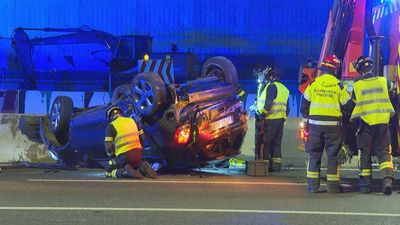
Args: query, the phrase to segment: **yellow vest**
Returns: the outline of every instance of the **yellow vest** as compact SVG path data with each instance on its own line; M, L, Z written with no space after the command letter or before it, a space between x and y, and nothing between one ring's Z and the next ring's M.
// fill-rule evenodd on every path
M264 108L266 97L266 93L267 87L268 87L270 83L267 83L262 91L261 89L263 85L262 83L259 83L257 91L257 103L256 101L257 110L260 112L262 112Z
M264 106L265 108L266 96L267 98L266 93L268 86L272 83L268 83L262 91L261 89L263 84L259 84L258 88L257 97L257 110L266 114L266 119L279 119L283 118L286 119L287 117L286 115L287 101L289 97L289 90L282 84L278 82L274 82L277 88L277 95L273 102L271 109L269 111L265 111Z
M393 116L395 111L390 101L387 86L387 80L383 77L374 77L357 81L354 85L354 91L356 98L356 104L351 116L351 121L357 118L360 118L369 125L384 124L388 124L391 116Z
M315 81L305 90L304 97L307 100L311 102L309 112L309 116L323 116L338 117L338 118L342 116L341 107L339 106L346 104L350 100L350 96L346 89L346 88L341 89L339 85L340 81L334 76L329 74L323 74L315 79Z
M266 119L281 119L281 118L285 119L287 118L286 111L287 107L287 103L289 96L289 90L282 84L278 82L274 82L277 88L277 95L273 102L271 109L269 110L267 116L266 114Z
M115 151L115 155L117 156L130 150L135 149L140 149L142 148L139 137L139 132L136 124L132 118L124 117L119 116L121 117L118 117L113 121L111 123L114 127L117 133L117 134L114 140Z

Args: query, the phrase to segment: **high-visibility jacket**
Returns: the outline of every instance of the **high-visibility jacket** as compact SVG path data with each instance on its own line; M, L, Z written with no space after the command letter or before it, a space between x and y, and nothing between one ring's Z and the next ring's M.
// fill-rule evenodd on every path
M306 100L310 102L309 117L309 123L317 125L337 125L340 123L339 119L342 115L341 109L341 105L344 105L351 99L349 94L346 89L340 87L340 81L334 76L330 74L323 74L315 79L315 81L305 90L304 97Z
M360 118L369 125L384 124L389 123L390 117L394 115L395 111L390 101L388 91L386 78L382 77L373 77L371 78L363 79L355 82L353 92L354 90L356 104L351 116L351 121L353 121L357 118Z
M262 84L259 84L257 96L257 110L264 113L266 115L264 119L282 119L280 118L286 119L287 117L286 113L287 107L287 103L289 96L289 91L284 85L279 82L273 82L277 89L277 95L275 99L273 101L271 109L268 111L265 110L265 106L267 95L266 93L268 88L271 84L272 83L268 83L262 90Z
M282 84L278 82L274 82L277 88L277 95L273 102L271 109L267 112L266 119L282 119L280 118L286 119L287 117L286 110L287 112L287 104L289 96L289 90Z
M268 87L270 83L265 84L261 83L258 84L257 95L257 101L256 103L257 109L260 113L264 109L266 98L266 93L267 87Z
M130 150L135 149L142 149L142 146L140 142L139 133L137 126L135 122L132 118L119 116L121 117L118 117L113 121L111 123L114 127L117 133L114 139L115 155L117 156Z

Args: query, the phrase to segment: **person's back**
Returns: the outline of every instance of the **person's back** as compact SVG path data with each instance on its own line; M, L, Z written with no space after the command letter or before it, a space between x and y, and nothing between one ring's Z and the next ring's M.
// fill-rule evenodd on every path
M117 156L125 152L132 150L142 150L142 146L139 137L139 131L137 127L136 123L132 118L120 116L111 122L111 123L114 127L116 131L116 135L114 139L115 153L116 157Z
M358 117L369 125L388 124L390 120L390 117L394 115L394 109L390 101L388 91L386 78L377 76L372 76L362 79L358 80L354 85L355 102L356 104L351 117L351 121L355 121Z
M307 173L308 191L312 193L317 193L320 185L320 174L321 160L324 149L326 150L328 159L327 172L327 189L328 193L339 193L342 191L339 183L340 179L337 157L338 152L341 147L343 137L341 128L342 108L349 103L350 97L345 88L341 86L339 81L335 76L340 68L340 61L334 54L324 59L320 68L324 73L313 82L305 91L302 102L301 110L309 135L305 147L306 151L309 155L309 159L307 169Z
M107 117L112 120L106 129L105 142L105 149L108 155L113 158L105 166L106 176L121 178L119 177L134 178L142 178L144 174L154 178L156 177L156 173L147 162L142 160L142 150L141 139L143 139L144 132L140 125L135 122L131 117L122 117L122 108L114 106L107 111Z
M360 192L369 194L372 181L372 166L371 155L375 152L380 164L380 169L383 174L383 193L387 195L392 194L392 182L394 178L394 168L392 160L390 143L389 124L390 117L394 115L394 109L389 98L388 86L391 86L391 83L387 82L386 78L377 76L374 72L374 62L370 57L360 56L353 64L356 71L362 75L361 79L355 82L352 96L355 106L351 116L351 121L358 124L357 141L357 146L361 153L360 158L360 165L359 182Z

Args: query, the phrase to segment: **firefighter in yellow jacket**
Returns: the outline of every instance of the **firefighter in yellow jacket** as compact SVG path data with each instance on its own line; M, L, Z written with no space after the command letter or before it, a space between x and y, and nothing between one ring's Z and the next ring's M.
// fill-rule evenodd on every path
M277 75L271 67L267 67L261 74L262 78L261 78L257 93L256 110L258 117L259 123L264 123L263 126L259 125L260 130L262 126L264 131L257 131L262 134L257 137L261 140L256 140L258 143L262 141L263 145L258 145L255 147L263 146L262 150L263 154L262 159L269 160L270 163L269 168L269 172L280 172L282 163L281 140L282 140L284 123L289 112L288 97L289 99L289 90L277 79ZM256 152L256 156L260 159L259 152Z
M342 143L342 135L341 122L344 108L351 109L350 96L349 94L336 77L341 67L341 61L334 55L329 55L323 60L319 69L324 73L315 79L315 81L306 89L302 99L301 110L305 123L308 128L309 136L304 148L308 154L307 176L308 188L308 192L313 193L319 192L321 159L325 148L328 160L327 167L327 189L328 193L338 193L342 192L340 184L340 173L337 159L337 155Z
M372 176L371 153L375 152L380 164L380 169L383 173L383 193L389 196L392 192L392 182L394 178L393 164L392 160L390 143L389 124L390 117L394 115L395 112L389 98L389 90L393 84L382 77L375 75L374 70L374 62L370 57L360 56L353 64L354 68L362 75L361 79L355 82L353 91L352 98L355 103L355 107L351 116L351 121L359 124L359 130L357 136L357 141L358 147L361 151L360 173L359 179L360 191L363 193L369 193L372 180Z
M106 127L105 144L105 149L108 156L112 157L105 166L106 174L107 177L122 178L135 178L139 179L146 175L152 178L156 178L156 173L154 170L146 161L142 160L142 148L141 141L143 134L142 128L131 118L122 116L123 110L117 106L113 106L107 112L107 116L112 122Z

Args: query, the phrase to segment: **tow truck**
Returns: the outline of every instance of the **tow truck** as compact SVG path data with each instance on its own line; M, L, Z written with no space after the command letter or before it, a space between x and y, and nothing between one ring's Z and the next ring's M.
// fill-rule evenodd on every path
M139 59L152 52L152 37L148 35L129 35L115 36L109 33L91 28L87 26L77 28L27 28L19 27L13 30L11 45L15 51L18 62L15 68L9 68L8 78L11 82L18 83L18 89L33 90L94 91L112 90L119 85L131 81L134 75L138 72L137 65ZM32 38L29 35L39 35Z
M335 54L343 61L340 77L342 83L346 85L349 92L351 93L353 84L359 75L355 70L351 62L355 60L361 55L366 55L367 51L372 59L376 62L375 69L380 75L395 83L396 89L390 93L391 101L396 111L396 115L391 119L390 124L392 152L392 156L399 156L400 151L399 147L400 137L400 122L398 114L400 110L400 68L399 64L400 48L400 33L399 29L400 7L400 0L383 0L376 4L377 1L369 0L334 0L333 7L331 8L319 60L315 62L311 61L300 66L299 77L299 90L302 94L308 85L312 83L317 76L321 75L317 69L326 55ZM345 128L345 141L352 153L357 155L358 151L355 139L355 132L357 128L355 124L344 124ZM304 141L306 141L307 135L302 127L299 131L300 142L298 147L304 150Z

